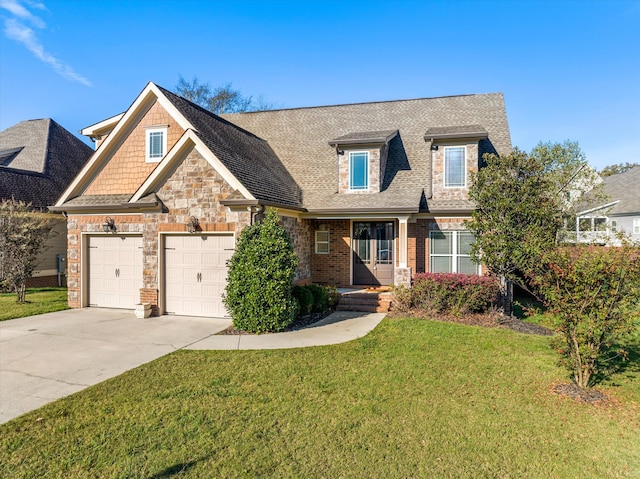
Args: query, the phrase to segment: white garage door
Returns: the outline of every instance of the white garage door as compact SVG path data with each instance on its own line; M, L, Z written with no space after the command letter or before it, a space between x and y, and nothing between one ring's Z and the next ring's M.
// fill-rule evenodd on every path
M232 256L235 243L232 235L186 235L184 236L166 236L164 241L165 251L164 259L165 271L165 309L168 314L213 317L223 317L228 315L222 301L222 295L225 291L227 271L226 261Z
M139 291L143 286L143 245L141 236L105 236L92 236L88 238L88 286L89 306L133 309L139 301L140 295Z

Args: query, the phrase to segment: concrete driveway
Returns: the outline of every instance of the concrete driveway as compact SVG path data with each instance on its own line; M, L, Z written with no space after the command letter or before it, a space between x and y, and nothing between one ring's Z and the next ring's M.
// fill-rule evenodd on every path
M107 379L210 336L228 327L232 321L225 319L167 316L144 319L137 319L132 311L107 309L88 308L69 310L0 322L0 423L4 423L15 417Z
M0 424L58 399L110 378L179 349L205 350L270 349L294 348L335 344L350 341L367 335L385 317L385 313L337 312L302 330L280 333L256 335L214 335L231 325L230 319L165 316L138 320L132 311L95 308L69 310L0 322Z

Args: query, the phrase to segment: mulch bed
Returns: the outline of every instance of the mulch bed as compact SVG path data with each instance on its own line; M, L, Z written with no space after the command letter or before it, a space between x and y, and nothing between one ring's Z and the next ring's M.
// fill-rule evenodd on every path
M298 317L295 321L281 332L285 332L296 331L307 327L323 319L334 311L329 311L324 313L317 313ZM227 328L217 333L217 335L253 335L253 333L237 329L232 325ZM263 334L272 334L270 333L260 333Z
M561 383L555 384L550 388L552 392L560 396L568 397L574 400L595 405L604 405L612 401L609 397L599 390L591 388L588 389L580 387L573 383Z

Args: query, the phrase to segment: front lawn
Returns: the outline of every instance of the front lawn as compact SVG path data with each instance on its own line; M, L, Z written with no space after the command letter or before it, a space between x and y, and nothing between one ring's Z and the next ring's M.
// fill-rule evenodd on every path
M57 311L68 309L67 296L67 288L57 287L52 287L48 288L31 288L26 290L26 303L22 304L16 302L16 293L6 293L0 294L0 321Z
M549 338L510 331L415 319L387 318L366 338L336 346L270 351L179 351L0 426L0 477L124 478L207 477L319 477L390 478L431 477L569 478L580 477L619 478L640 476L640 394L632 383L640 381L640 372L630 369L602 389L617 400L603 406L581 403L551 393L554 384L567 380L568 373L556 366L556 355L548 346Z

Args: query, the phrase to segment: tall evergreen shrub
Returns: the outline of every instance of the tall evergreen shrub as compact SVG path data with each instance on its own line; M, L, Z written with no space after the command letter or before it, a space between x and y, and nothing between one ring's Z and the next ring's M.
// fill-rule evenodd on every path
M228 264L228 280L224 302L232 318L235 328L255 333L280 331L293 322L297 314L298 304L292 293L292 284L298 261L287 232L280 224L276 210L269 208L263 222L254 224L244 229L241 233L234 253Z

